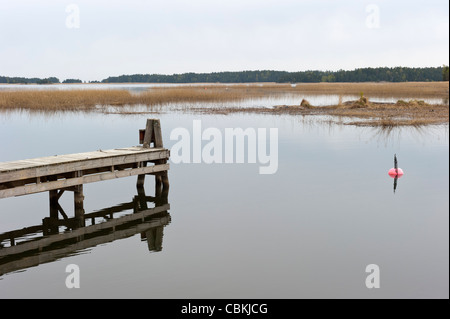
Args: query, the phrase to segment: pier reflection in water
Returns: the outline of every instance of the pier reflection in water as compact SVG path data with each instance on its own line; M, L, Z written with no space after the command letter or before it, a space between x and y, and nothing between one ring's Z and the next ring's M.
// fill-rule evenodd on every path
M137 194L130 202L121 204L71 218L61 214L62 220L55 215L43 218L43 224L10 231L0 234L0 276L8 273L26 269L63 258L79 254L96 246L140 234L141 241L146 241L150 252L162 251L163 242L163 229L172 221L169 213L170 207L168 200L168 188L160 188L157 182L155 196L146 196L143 185L138 185ZM50 207L50 211L54 211L55 207Z

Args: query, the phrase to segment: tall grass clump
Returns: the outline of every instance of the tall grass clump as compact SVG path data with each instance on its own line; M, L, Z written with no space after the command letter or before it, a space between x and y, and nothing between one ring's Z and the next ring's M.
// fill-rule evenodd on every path
M313 108L313 107L310 103L310 102L305 99L301 99L303 100L301 101L300 106L307 108Z

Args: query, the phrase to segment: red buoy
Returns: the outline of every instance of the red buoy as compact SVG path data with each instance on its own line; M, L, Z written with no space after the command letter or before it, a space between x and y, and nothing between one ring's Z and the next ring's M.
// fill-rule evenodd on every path
M404 173L402 169L400 168L391 168L388 172L389 176L391 176L393 178L397 177L400 178Z
M398 163L397 158L395 153L394 155L394 168L391 168L388 172L389 176L391 176L393 178L399 178L404 174L401 168L398 168Z

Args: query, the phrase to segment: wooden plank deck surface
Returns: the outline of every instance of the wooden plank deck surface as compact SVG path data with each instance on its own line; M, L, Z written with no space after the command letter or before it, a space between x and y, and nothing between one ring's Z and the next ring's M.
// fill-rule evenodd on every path
M146 148L138 146L73 154L59 155L0 163L0 198L24 195L99 181L136 175L150 174L169 170L169 165L165 164L147 166L147 162L155 162L159 160L168 159L170 155L170 151L164 148ZM73 174L73 176L60 176Z
M111 158L111 164L121 164L133 162L137 162L136 158L143 154L155 153L167 151L165 148L145 148L138 146L134 147L106 150L101 150L90 152L52 156L30 159L5 162L0 162L0 182L8 181L6 177L8 173L28 169L33 169L64 164L75 164L84 161L86 169L98 166L98 164L85 164L94 160L101 159L107 159ZM128 158L117 160L118 157L126 157L129 156ZM146 156L141 156L142 160L145 160ZM166 156L161 157L166 159ZM104 163L108 163L105 160Z

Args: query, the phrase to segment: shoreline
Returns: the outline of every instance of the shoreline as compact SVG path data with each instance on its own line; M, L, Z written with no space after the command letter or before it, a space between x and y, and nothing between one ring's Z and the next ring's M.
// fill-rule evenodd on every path
M413 126L442 125L449 124L449 106L441 104L427 104L420 101L415 101L391 103L373 103L369 102L364 106L359 105L357 101L352 101L339 105L333 105L316 107L312 106L304 106L290 105L276 106L272 108L214 108L210 109L200 108L192 108L191 111L206 114L220 114L224 115L240 113L249 114L297 115L304 116L330 116L329 122L347 125L378 127Z

